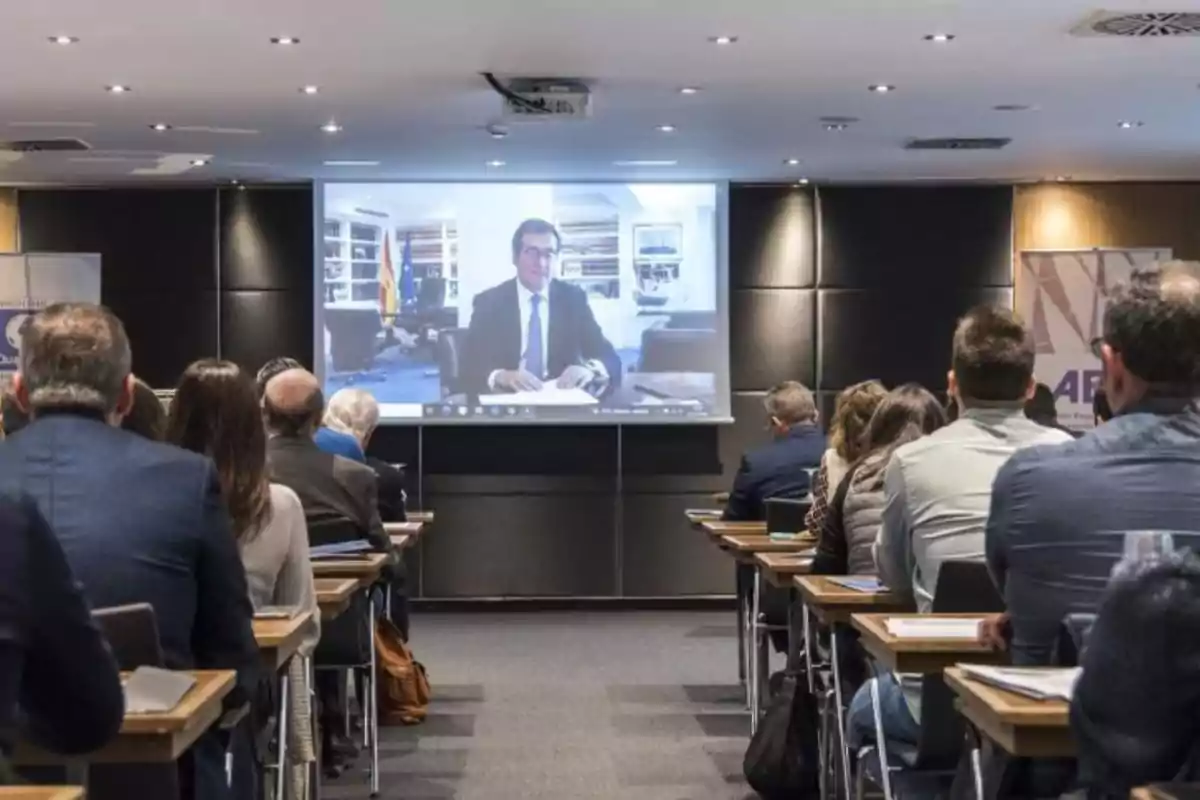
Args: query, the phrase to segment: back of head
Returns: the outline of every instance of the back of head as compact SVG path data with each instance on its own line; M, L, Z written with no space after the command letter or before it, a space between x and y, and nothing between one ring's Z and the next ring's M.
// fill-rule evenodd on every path
M865 480L881 477L893 452L902 445L932 433L946 424L946 416L943 406L935 396L918 384L907 383L889 392L877 408L869 423L863 438L863 453L859 461L862 466L856 473L856 480Z
M812 393L802 384L796 381L786 381L773 387L768 392L763 404L769 416L780 425L788 427L815 422L817 415L815 403Z
M120 404L131 369L130 345L122 323L104 306L84 303L62 303L49 306L33 316L23 328L21 337L19 389L22 398L35 418L39 411L56 408L79 408L112 415Z
M256 374L255 381L258 396L262 397L265 392L266 384L275 376L292 369L304 369L302 363L292 357L276 357L265 363Z
M267 381L263 398L262 409L268 433L281 436L299 438L311 438L320 424L324 408L324 401L320 386L313 374L301 368L293 368L280 373Z
M867 380L846 388L837 397L834 414L830 424L830 445L847 463L855 461L861 455L863 435L876 409L888 393L883 384L876 380Z
M213 359L204 359L193 363L184 372L176 389L167 428L167 440L178 446L210 457L215 464L236 533L240 537L257 532L269 512L269 490L266 465L266 440L256 387L249 375L232 362Z
M952 366L959 399L968 408L974 403L1019 403L1025 401L1032 378L1035 356L1034 340L1023 324L1011 310L990 306L978 306L959 320L953 339Z
M1050 388L1045 383L1037 383L1033 395L1026 401L1024 409L1026 417L1042 425L1057 425L1057 411L1054 397Z
M1200 263L1175 261L1135 270L1128 280L1111 289L1104 316L1103 340L1121 359L1125 369L1158 393L1189 397L1200 388Z
M160 441L164 438L167 418L161 402L151 387L139 379L134 381L133 403L129 411L122 420L121 427L153 441Z
M323 422L325 426L339 432L351 435L364 445L377 425L379 418L379 406L373 395L363 389L353 388L343 388L334 393L326 407Z

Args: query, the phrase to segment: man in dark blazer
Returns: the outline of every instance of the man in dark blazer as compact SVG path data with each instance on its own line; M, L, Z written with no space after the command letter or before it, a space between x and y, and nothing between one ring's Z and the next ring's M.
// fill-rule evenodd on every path
M19 373L13 382L16 398L34 420L0 447L0 488L25 491L32 496L62 545L71 569L93 609L145 602L153 606L168 668L237 670L239 687L228 703L243 704L257 682L259 657L251 626L253 614L244 572L212 462L201 456L137 436L118 427L134 398L130 345L121 322L106 309L87 303L54 304L35 315L23 330ZM225 743L212 731L201 738L180 765L184 794L204 799L231 797L225 778Z
M622 367L618 355L596 321L583 289L551 277L562 246L557 228L542 219L528 219L517 228L510 243L516 276L475 296L461 364L460 387L469 394L488 394L535 390L551 379L561 388L585 388L597 396L620 385Z
M765 499L773 498L803 499L809 497L813 475L818 468L825 449L825 437L817 424L818 415L811 392L799 382L789 381L776 386L769 391L764 403L768 416L768 425L773 441L744 455L723 515L726 520L765 520Z

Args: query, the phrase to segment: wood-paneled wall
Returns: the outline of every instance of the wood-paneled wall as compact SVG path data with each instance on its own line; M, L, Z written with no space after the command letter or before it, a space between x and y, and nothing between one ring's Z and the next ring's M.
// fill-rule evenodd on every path
M16 190L0 188L0 252L16 252L18 243L18 219Z

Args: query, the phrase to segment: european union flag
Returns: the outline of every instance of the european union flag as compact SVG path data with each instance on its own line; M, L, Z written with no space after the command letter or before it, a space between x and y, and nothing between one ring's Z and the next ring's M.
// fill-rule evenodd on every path
M416 296L412 258L411 233L406 233L402 255L400 282L400 288L402 303L407 305L413 302Z

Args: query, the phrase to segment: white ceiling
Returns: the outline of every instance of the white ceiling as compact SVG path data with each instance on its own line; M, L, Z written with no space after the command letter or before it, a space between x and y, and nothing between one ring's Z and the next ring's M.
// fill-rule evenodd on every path
M1069 35L1101 0L337 0L103 0L39 0L4 4L0 24L0 140L76 136L94 147L92 154L0 156L0 182L341 178L498 179L603 178L858 181L932 179L1034 180L1061 174L1080 179L1200 179L1200 38L1113 40ZM507 140L493 141L482 128L499 117L501 102L478 75L483 70L511 76L581 77L594 87L594 118L584 122L536 122L513 125ZM1014 142L1000 152L908 152L902 144L915 136L1011 136ZM1200 11L1198 0L1124 0L1119 11ZM847 131L829 133L818 120L826 114L862 118ZM676 167L629 169L612 161L677 158ZM157 122L243 132L154 132L147 126ZM331 159L379 159L378 168L322 166ZM736 34L739 43L721 48L706 41L713 34ZM300 37L300 45L284 48L267 42L277 34ZM957 35L949 44L932 44L921 37L938 31ZM72 46L52 45L46 38L59 33L81 38ZM995 112L996 104L1032 104L1032 112ZM128 83L133 93L113 97L103 86ZM896 84L896 93L875 96L868 84ZM332 118L345 127L333 136L318 129ZM1121 131L1118 120L1142 120L1144 127ZM322 87L314 98L297 91L308 82ZM677 93L686 84L704 87L695 97ZM211 155L207 167L191 168L188 161ZM675 134L658 133L657 124L677 125ZM158 164L159 175L131 174Z

